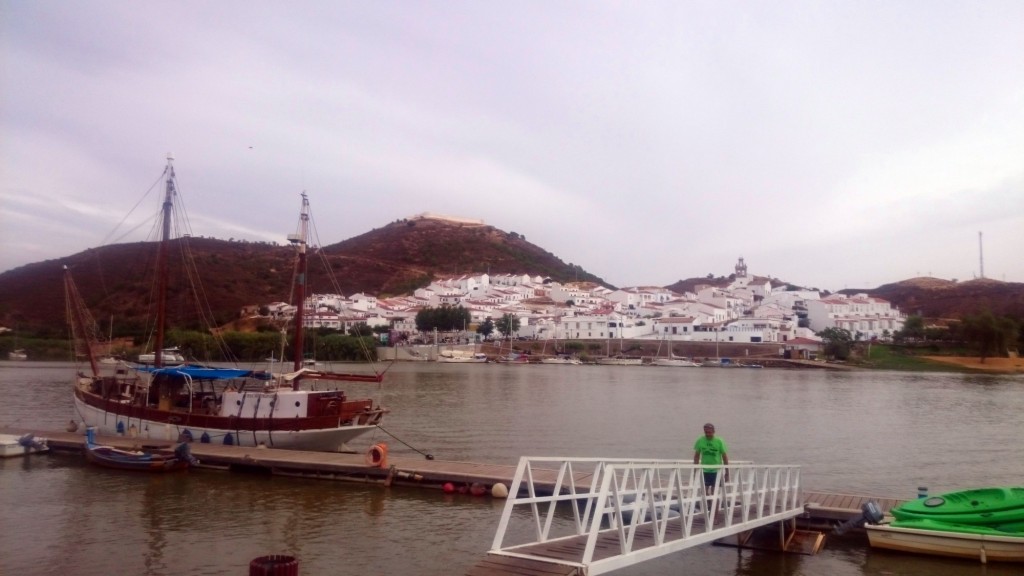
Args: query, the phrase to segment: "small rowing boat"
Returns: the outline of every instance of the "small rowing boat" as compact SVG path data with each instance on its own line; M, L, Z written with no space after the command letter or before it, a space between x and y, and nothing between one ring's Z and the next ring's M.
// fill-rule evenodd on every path
M943 556L979 559L983 563L989 561L1024 562L1024 487L993 487L954 492L905 502L893 508L890 517L882 518L881 514L870 514L865 510L866 529L871 547Z

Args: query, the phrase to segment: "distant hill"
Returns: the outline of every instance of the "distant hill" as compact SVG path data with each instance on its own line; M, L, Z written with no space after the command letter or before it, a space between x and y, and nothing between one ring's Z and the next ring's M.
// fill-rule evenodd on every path
M562 282L574 280L608 283L514 234L487 225L432 218L417 218L398 221L342 242L310 251L308 291L352 293L363 292L383 297L406 293L428 284L433 278L478 274L529 273ZM141 332L147 318L153 286L156 243L140 242L94 248L62 258L31 264L0 274L0 325L24 331L57 335L66 331L62 267L67 264L83 297L102 327L113 317L118 333ZM293 270L293 252L291 247L203 238L172 240L168 315L174 327L201 327L208 324L200 319L210 315L217 326L235 319L243 307L290 300ZM181 254L187 250L192 254L210 310L198 310L184 279ZM329 263L337 288L325 270L325 259Z
M339 243L311 250L308 286L312 292L368 293L381 297L406 294L436 278L480 274L526 273L562 282L576 280L614 286L528 242L522 236L479 223L433 218L402 219ZM83 251L63 258L34 263L0 274L0 325L40 335L62 336L66 331L62 266L69 265L80 291L100 325L105 327L113 318L117 334L142 334L150 316L156 243L145 242L112 245ZM270 244L192 238L173 241L168 312L172 326L190 328L225 324L237 319L242 307L290 300L293 270L293 249ZM902 311L931 318L954 318L988 309L997 314L1024 318L1024 284L984 280L954 282L931 278L916 278L871 289L843 290L847 293L865 292L890 301ZM190 250L210 309L199 310L184 279L181 253ZM681 293L703 284L725 286L729 276L682 279L667 287ZM325 272L324 260L329 263L337 287ZM786 282L771 278L776 287Z
M872 290L841 291L845 293L863 292L890 301L905 313L920 315L926 318L958 318L987 310L997 315L1024 319L1024 283L1005 282L989 279L979 279L957 282L927 277L918 277L891 284L886 284Z

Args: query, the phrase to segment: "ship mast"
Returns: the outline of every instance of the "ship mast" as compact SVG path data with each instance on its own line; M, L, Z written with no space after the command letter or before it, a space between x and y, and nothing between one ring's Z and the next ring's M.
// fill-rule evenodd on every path
M293 371L298 371L302 368L303 360L303 349L304 345L303 334L305 294L305 287L307 271L307 248L309 213L309 205L307 196L304 191L302 195L302 206L300 218L300 232L296 234L290 234L288 238L289 242L296 246L297 256L295 275L295 299L294 303L296 307L295 320L295 333L293 353ZM293 383L293 389L298 390L299 384L299 379L295 379Z
M84 345L84 351L89 362L93 377L99 377L99 370L93 347L94 339L91 334L89 328L92 323L85 306L69 271L68 267L64 264L63 269L65 288L67 314L69 318L72 332L72 348L77 353L79 344Z
M158 368L163 366L162 352L164 345L164 335L166 320L166 302L168 279L168 247L170 239L171 213L175 191L175 179L173 165L173 155L168 153L167 157L165 197L162 209L163 220L162 227L162 236L158 254L157 266L158 274L157 322L156 331L154 357L154 366Z

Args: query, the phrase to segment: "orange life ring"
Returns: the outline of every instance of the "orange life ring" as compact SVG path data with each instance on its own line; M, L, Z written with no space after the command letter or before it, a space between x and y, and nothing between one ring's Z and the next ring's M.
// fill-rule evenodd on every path
M388 448L386 443L381 442L376 444L369 449L366 455L366 464L369 466L384 469L388 468L387 461L387 456Z

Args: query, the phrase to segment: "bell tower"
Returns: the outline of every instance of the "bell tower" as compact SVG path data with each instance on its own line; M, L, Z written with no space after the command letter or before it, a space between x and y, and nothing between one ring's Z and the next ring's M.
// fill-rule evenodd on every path
M747 278L747 266L744 261L744 259L741 255L738 260L738 262L735 267L735 274L737 278Z

